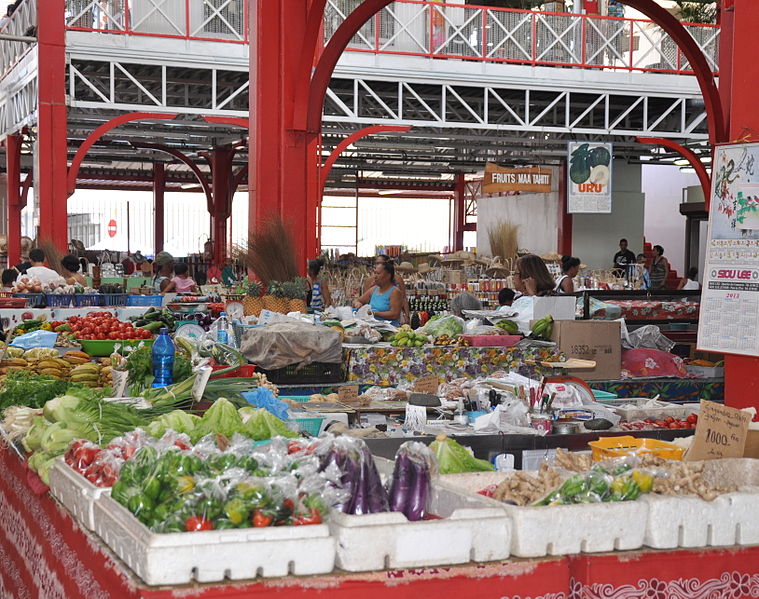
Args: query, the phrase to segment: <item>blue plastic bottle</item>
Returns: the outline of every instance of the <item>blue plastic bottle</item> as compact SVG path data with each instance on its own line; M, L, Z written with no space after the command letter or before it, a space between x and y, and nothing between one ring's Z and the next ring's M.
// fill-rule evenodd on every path
M152 387L164 387L173 384L173 369L175 354L175 347L173 342L169 336L167 328L160 328L158 337L155 341L152 348L152 356L154 380Z
M227 344L229 341L228 328L228 324L226 312L221 312L220 317L218 321L217 336L217 343Z

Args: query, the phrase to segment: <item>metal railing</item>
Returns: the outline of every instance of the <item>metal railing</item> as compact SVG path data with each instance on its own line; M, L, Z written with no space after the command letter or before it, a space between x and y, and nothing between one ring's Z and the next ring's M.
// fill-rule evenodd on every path
M693 74L690 65L674 41L657 25L647 20L497 8L438 2L434 0L397 0L373 17L350 42L347 51L499 63L684 74ZM243 43L248 43L248 0L67 0L67 25L69 29L107 33ZM717 72L720 28L715 25L684 24L704 53L711 68ZM363 0L327 0L323 36L327 41L347 16Z
M25 0L16 9L11 16L0 19L0 33L20 37L36 36L37 0ZM2 77L28 53L32 46L31 43L6 40L0 40L0 77Z
M656 24L647 20L497 8L437 2L433 0L398 0L381 11L359 31L348 46L349 51L500 63L684 74L693 74L689 64L675 42ZM713 71L718 71L719 26L714 25L684 24L704 53ZM325 21L325 40L329 39L350 12L359 4L362 0L328 0Z
M208 41L220 41L236 43L248 43L248 0L67 0L66 22L68 29L116 34L139 35Z

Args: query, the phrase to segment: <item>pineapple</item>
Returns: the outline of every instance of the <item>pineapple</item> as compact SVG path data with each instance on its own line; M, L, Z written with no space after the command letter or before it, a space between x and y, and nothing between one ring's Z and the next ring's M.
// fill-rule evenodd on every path
M274 312L287 313L289 306L289 301L285 296L284 284L276 281L270 281L268 287L268 295L264 297L264 307Z
M303 278L296 278L285 284L287 297L289 298L289 311L296 312L307 313L308 307L306 302L308 286L307 280Z
M258 317L264 306L263 301L261 297L262 293L262 286L257 282L251 282L248 287L246 296L243 300L244 314L246 316L254 316Z

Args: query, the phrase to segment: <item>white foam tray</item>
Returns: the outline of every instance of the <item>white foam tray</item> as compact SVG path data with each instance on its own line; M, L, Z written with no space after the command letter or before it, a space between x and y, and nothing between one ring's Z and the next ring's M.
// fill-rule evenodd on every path
M335 543L326 524L303 526L290 526L160 534L152 532L108 494L103 494L94 504L95 530L107 545L148 585L171 585L193 582L208 582L294 575L311 575L329 573L335 568Z
M82 475L66 464L63 457L59 457L55 462L49 473L49 484L52 495L67 508L81 525L90 530L94 530L94 502L109 489L98 487L90 482Z
M511 551L512 556L529 558L537 557L636 549L642 547L648 514L648 504L640 501L569 505L563 506L514 506L483 497L490 505L497 506L508 514L512 524ZM508 473L478 473L446 476L440 484L461 491L468 490L473 494L491 484L497 484L506 477Z
M611 407L615 412L620 415L622 419L628 421L643 420L648 418L661 419L668 417L677 418L685 418L690 412L690 410L686 410L683 406L675 404L656 408L650 407L644 407L646 400L632 400L625 403L637 405L637 407L624 408L620 406Z
M337 567L353 572L396 568L412 568L498 560L508 558L511 539L511 524L500 506L483 497L459 492L433 483L428 501L428 512L442 519L409 522L403 514L395 512L355 516L333 511L329 523L330 529L337 542ZM392 473L393 462L375 457L380 473L388 477Z

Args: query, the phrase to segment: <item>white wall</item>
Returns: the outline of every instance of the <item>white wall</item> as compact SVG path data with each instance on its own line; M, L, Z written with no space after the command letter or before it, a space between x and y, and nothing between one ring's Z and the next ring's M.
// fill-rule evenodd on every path
M477 202L477 244L478 254L491 256L488 233L491 228L502 222L507 222L519 226L518 237L518 245L520 249L528 249L532 252L540 255L556 251L558 239L558 188L559 182L558 169L552 167L552 193L522 194L515 196L481 196Z
M665 250L665 254L671 265L680 275L684 275L685 237L685 228L686 218L679 213L679 207L683 200L683 188L699 184L696 174L681 173L678 166L646 165L642 168L642 188L646 196L645 217L645 238L653 245L661 245Z
M580 259L585 264L594 269L611 268L613 255L618 251L619 238L628 239L630 249L637 254L642 251L644 224L645 197L641 190L641 170L639 165L630 165L620 159L613 162L612 191L612 214L574 214L573 221L572 254Z

